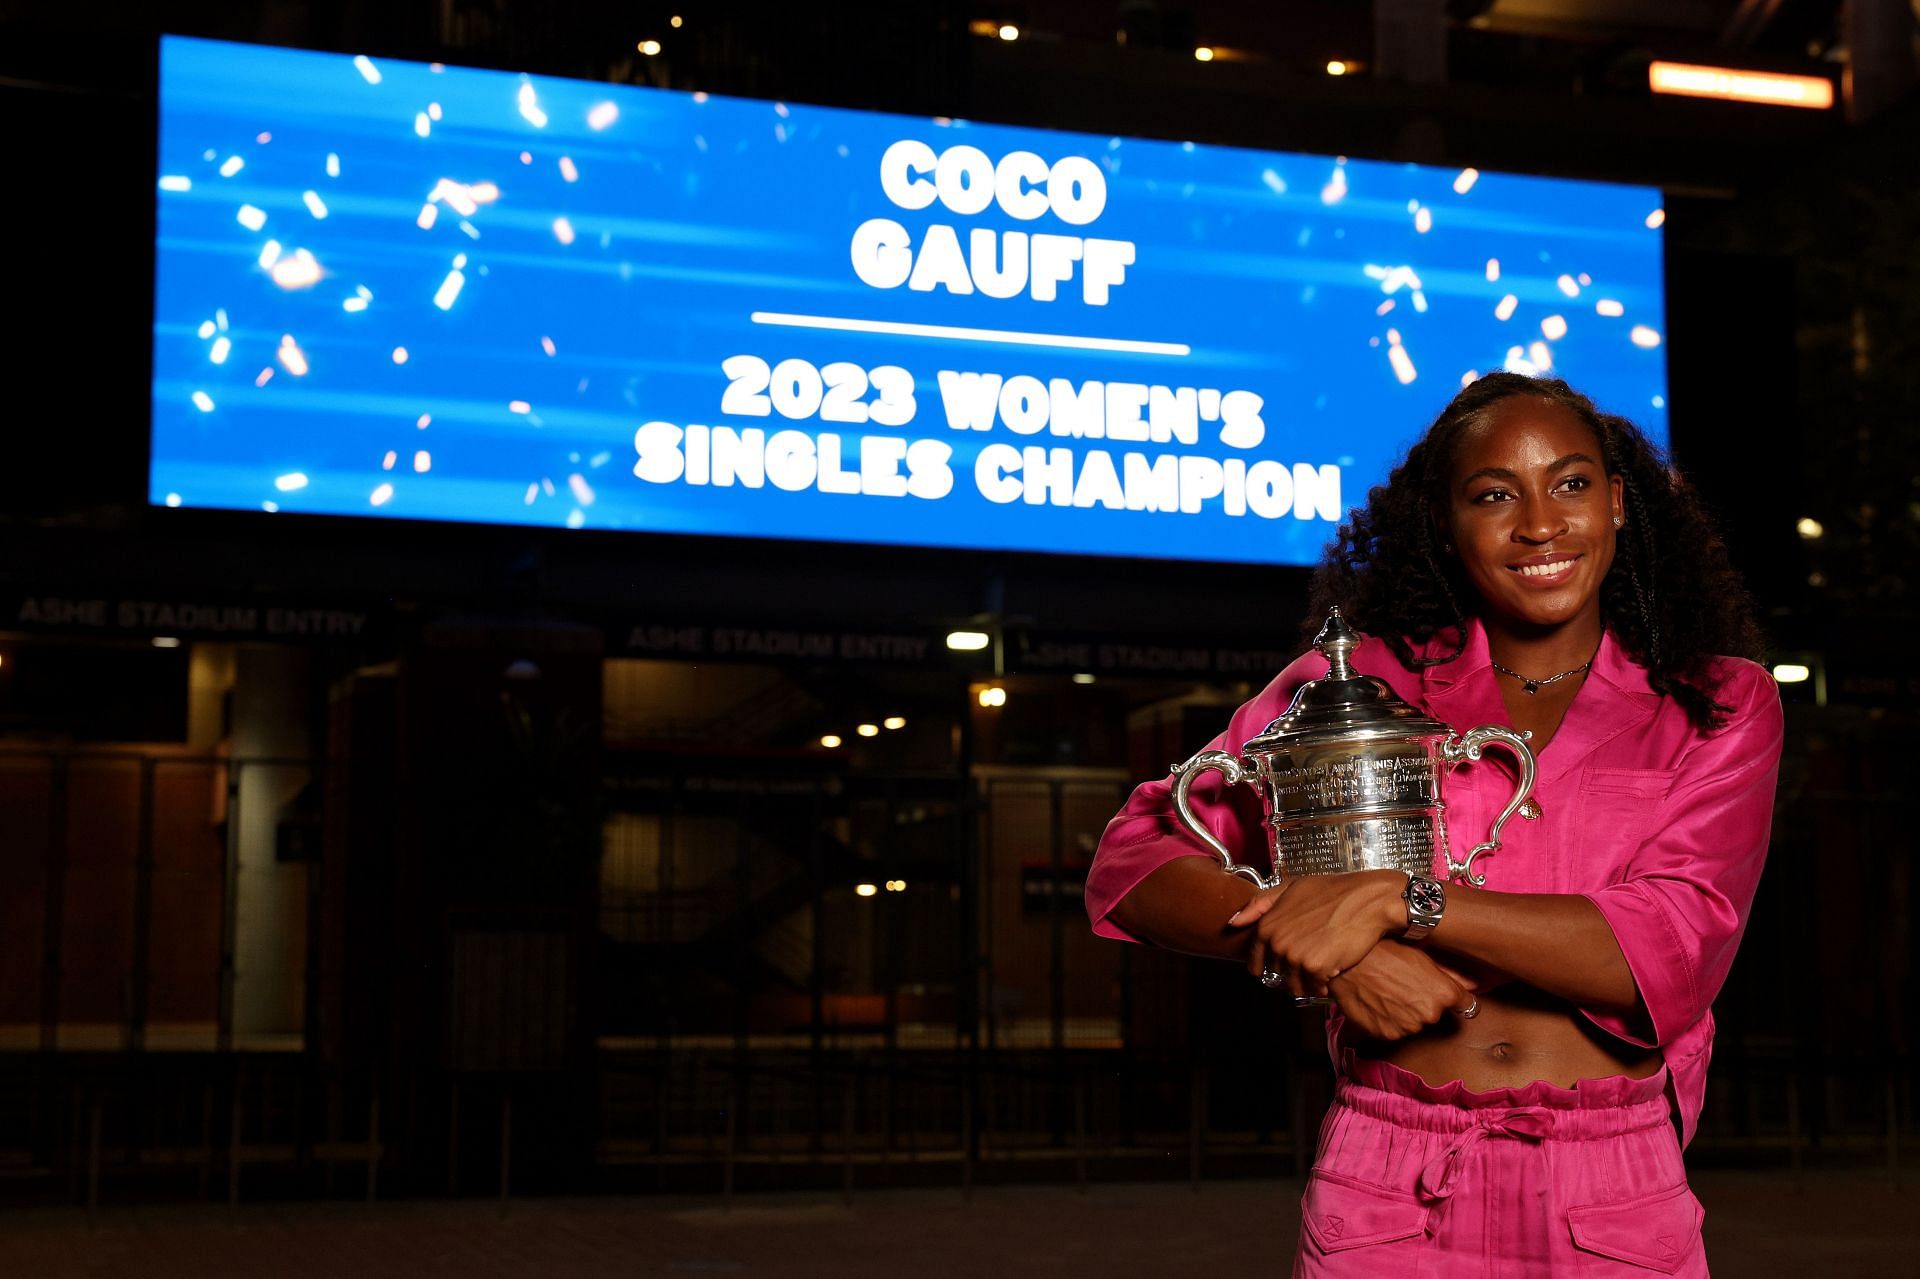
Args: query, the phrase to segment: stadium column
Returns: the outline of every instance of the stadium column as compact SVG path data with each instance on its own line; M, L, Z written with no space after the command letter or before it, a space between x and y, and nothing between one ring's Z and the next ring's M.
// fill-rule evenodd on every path
M1374 0L1374 78L1420 85L1441 85L1447 81L1447 0Z
M1908 0L1847 0L1843 23L1848 50L1844 87L1847 114L1851 123L1864 122L1906 94L1920 77L1920 66L1916 65L1914 35L1916 18Z

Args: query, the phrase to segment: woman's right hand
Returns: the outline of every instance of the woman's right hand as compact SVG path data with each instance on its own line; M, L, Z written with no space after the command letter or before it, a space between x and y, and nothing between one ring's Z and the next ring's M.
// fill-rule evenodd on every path
M1361 1034L1379 1041L1396 1041L1416 1034L1450 1014L1472 1006L1475 996L1426 952L1395 939L1378 942L1358 964L1344 971L1331 982L1330 991L1347 1021Z

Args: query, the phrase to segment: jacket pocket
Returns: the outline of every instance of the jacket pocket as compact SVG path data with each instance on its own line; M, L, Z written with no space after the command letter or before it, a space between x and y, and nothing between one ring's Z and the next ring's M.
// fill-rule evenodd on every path
M1629 1200L1572 1207L1568 1214L1573 1243L1582 1252L1623 1262L1642 1270L1670 1275L1700 1252L1700 1227L1705 1213L1685 1183L1672 1188ZM1609 1267L1594 1273L1613 1273L1617 1268Z
M1660 827L1664 803L1676 777L1675 770L1658 770L1588 767L1580 774L1577 822L1570 828L1576 832L1577 856L1566 891L1590 891L1617 881L1638 846Z
M1413 1197L1327 1171L1316 1170L1311 1174L1302 1203L1304 1226L1313 1243L1325 1254L1425 1237L1430 1209Z

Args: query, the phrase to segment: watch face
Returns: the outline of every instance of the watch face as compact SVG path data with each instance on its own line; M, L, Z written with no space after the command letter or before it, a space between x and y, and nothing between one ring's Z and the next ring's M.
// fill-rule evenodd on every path
M1445 910L1445 888L1440 882L1430 879L1415 879L1409 884L1407 896L1412 912L1418 915L1433 915Z

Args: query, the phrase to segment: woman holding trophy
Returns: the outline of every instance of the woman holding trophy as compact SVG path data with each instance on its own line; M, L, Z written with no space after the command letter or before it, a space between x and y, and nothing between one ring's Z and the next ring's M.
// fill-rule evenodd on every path
M1087 900L1097 933L1244 963L1265 986L1332 1007L1327 1034L1339 1077L1305 1195L1296 1274L1706 1273L1699 1218L1680 1158L1702 1106L1713 1031L1711 1009L1739 942L1767 848L1783 721L1747 599L1693 493L1638 430L1559 381L1495 372L1464 388L1340 532L1313 580L1320 642L1234 715L1220 737L1170 778L1142 785L1107 829L1088 880Z

